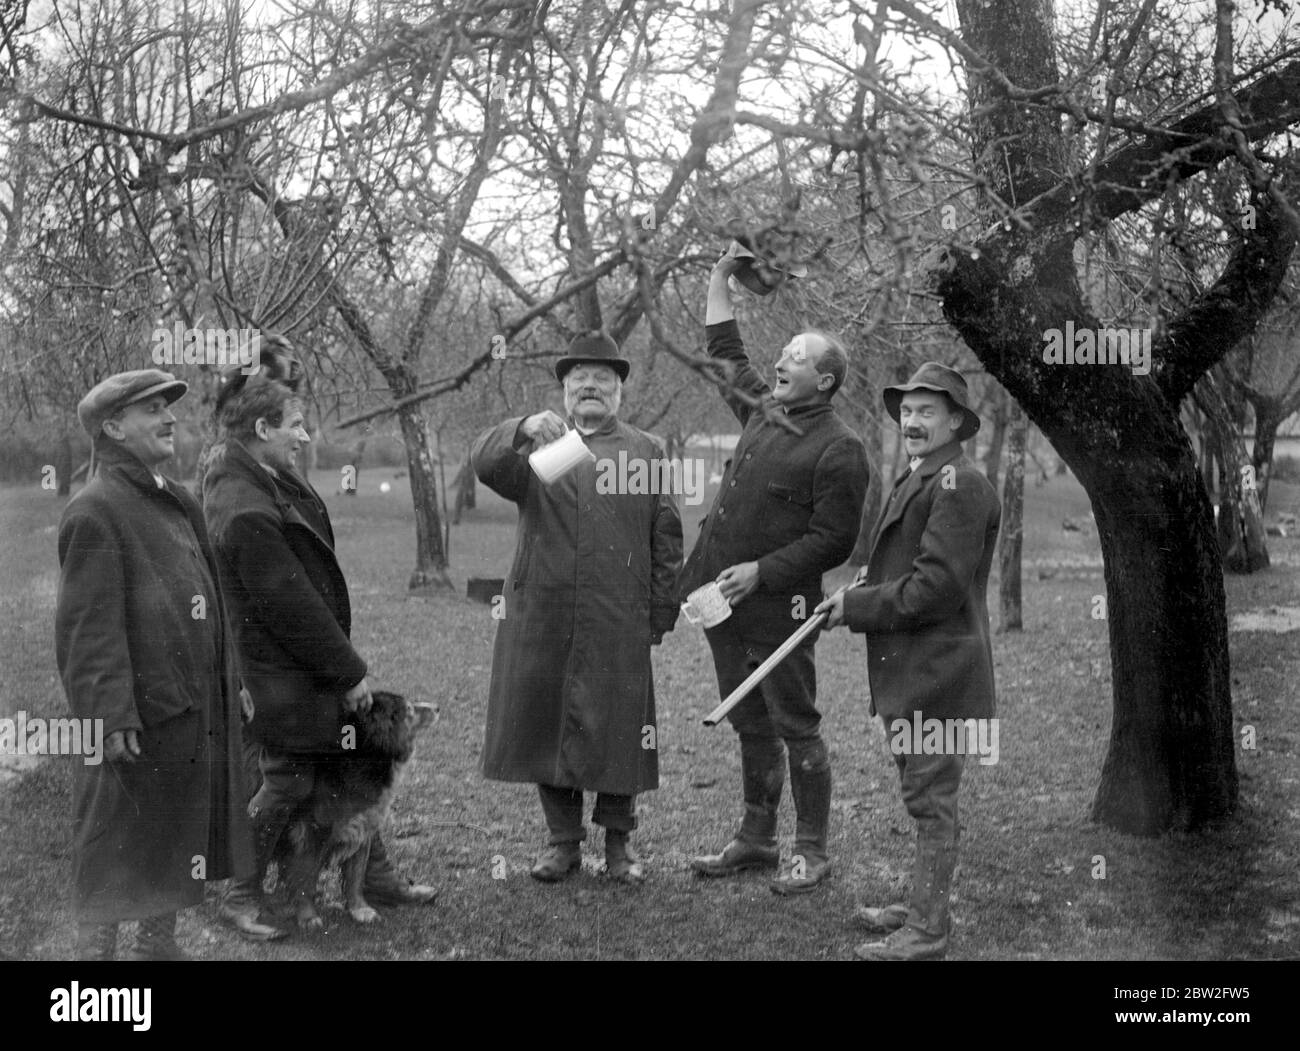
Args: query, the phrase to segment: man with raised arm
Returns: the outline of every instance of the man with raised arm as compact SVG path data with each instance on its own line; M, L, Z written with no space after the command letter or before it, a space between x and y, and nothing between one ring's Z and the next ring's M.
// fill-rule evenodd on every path
M727 279L744 267L765 285L784 281L784 275L760 260L740 260L729 251L711 272L705 318L708 354L732 371L733 392L726 400L744 428L678 587L682 596L714 580L734 608L729 618L707 630L721 695L725 697L783 642L822 599L822 575L846 561L857 538L868 479L866 452L862 441L836 414L830 402L845 380L848 362L844 345L832 335L811 329L793 336L774 364L775 384L769 387L749 361L731 307ZM827 840L832 788L831 768L816 705L815 632L728 715L740 739L744 814L734 838L719 853L695 858L691 866L701 876L724 877L752 868L773 872L778 868L777 816L784 783L787 751L797 822L792 864L770 883L774 893L795 894L815 890L831 872Z

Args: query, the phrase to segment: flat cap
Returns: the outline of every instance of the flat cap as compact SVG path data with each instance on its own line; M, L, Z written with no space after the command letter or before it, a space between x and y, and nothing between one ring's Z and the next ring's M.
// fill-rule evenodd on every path
M96 384L83 398L78 405L78 417L83 427L92 438L98 437L103 422L119 408L161 393L169 404L184 396L189 386L183 381L177 380L172 373L152 368L124 372L113 375Z

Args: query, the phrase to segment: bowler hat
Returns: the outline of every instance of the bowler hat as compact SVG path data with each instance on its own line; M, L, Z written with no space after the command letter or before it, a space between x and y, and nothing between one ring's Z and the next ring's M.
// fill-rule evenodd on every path
M186 382L175 379L174 374L155 368L125 371L111 376L97 383L79 402L77 412L82 426L93 439L100 435L102 423L122 407L161 393L169 405L184 395L189 387Z
M808 270L805 264L789 260L787 252L776 252L766 239L741 234L730 244L727 254L738 260L739 264L734 274L738 282L748 290L760 296L766 296L774 290L774 286L764 283L753 270L754 261L759 258L770 269L783 273L792 278L806 277Z
M566 355L558 360L555 366L555 374L558 380L563 381L565 374L576 365L584 363L605 365L613 369L621 380L626 380L630 370L630 361L620 356L618 344L609 335L599 329L576 336L570 343L566 350Z
M946 395L950 401L964 416L963 422L956 434L956 440L963 441L975 434L979 430L981 423L979 416L968 406L969 394L965 378L956 370L937 362L930 361L922 364L906 384L885 387L882 396L889 415L898 423L900 418L899 409L903 395L918 390L926 390Z

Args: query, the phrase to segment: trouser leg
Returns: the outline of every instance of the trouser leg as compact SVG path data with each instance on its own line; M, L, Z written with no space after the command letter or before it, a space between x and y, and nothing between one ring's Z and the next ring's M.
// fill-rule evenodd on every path
M917 844L908 925L936 938L946 937L949 927L949 898L951 883L958 857L959 824L958 794L964 761L964 755L899 756L904 803L917 825Z
M257 893L260 897L263 880L281 837L298 810L309 798L315 782L316 760L278 753L263 748L258 760L263 782L249 804L249 816L251 820L256 869ZM314 893L315 888L304 888L309 893Z
M582 822L583 799L581 790L538 784L539 795L549 832L548 844L553 846L563 844L583 842L587 834Z
M785 778L785 749L769 711L766 680L731 710L728 717L739 738L741 751L743 815L736 839L747 845L770 849L776 846L777 816ZM771 650L742 638L725 622L707 633L713 656L720 694L725 697L741 684Z
M638 826L635 811L635 795L624 795L608 793L598 793L592 816L593 823L604 827L607 833L613 832L625 835L634 830Z

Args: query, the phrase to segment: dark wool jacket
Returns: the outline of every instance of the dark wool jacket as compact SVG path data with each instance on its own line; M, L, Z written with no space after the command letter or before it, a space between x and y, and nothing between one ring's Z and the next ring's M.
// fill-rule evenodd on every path
M759 587L736 606L730 619L742 636L761 642L782 642L822 600L822 575L847 560L857 539L869 476L865 445L828 404L794 408L786 416L804 433L797 435L769 420L764 413L733 397L727 403L744 427L710 512L701 522L701 534L687 562L678 589L682 599L732 565L755 560L759 567ZM784 411L748 359L735 321L726 321L706 327L709 357L732 363L736 387L760 398L778 413Z
M887 720L921 713L921 718L991 718L995 713L995 691L986 590L1000 522L1000 503L992 486L952 442L930 453L914 471L899 477L874 530L866 584L845 594L844 619L850 629L865 634L873 709Z
M310 753L336 751L341 743L342 696L366 675L366 664L350 644L351 609L347 586L334 553L334 537L326 508L311 485L296 474L280 470L277 480L238 442L230 440L215 452L203 483L203 507L216 555L221 585L232 619L240 671L256 707L251 729L258 742L281 751Z

